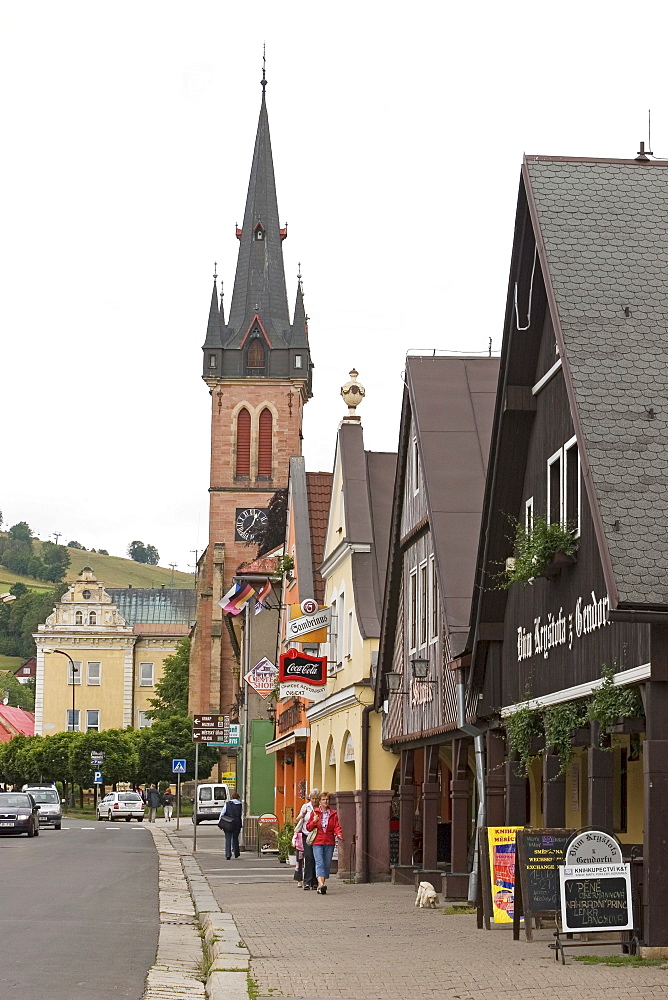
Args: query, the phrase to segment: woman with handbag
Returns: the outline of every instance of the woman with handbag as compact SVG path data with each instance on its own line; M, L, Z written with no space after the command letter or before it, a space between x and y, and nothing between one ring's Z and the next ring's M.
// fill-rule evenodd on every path
M229 799L225 802L218 819L218 826L225 834L225 851L226 859L230 860L233 852L236 860L240 857L239 836L242 826L242 819L243 809L242 804L237 795L236 789L232 789Z
M316 889L318 884L315 872L315 862L312 845L308 843L306 828L306 823L320 799L320 793L319 789L315 788L310 792L309 801L302 806L297 818L296 829L303 834L303 847L304 851L303 872L303 889L306 890Z
M329 806L329 793L323 792L320 797L319 803L313 810L306 823L306 828L309 833L307 841L314 835L312 842L318 886L317 893L324 895L327 891L326 880L329 876L333 853L336 839L343 840L343 834L340 824L337 811Z

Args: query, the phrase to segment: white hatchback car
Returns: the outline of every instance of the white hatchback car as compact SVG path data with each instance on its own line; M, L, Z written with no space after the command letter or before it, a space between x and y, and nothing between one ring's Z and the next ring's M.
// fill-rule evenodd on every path
M112 822L118 819L123 819L127 822L134 818L141 822L144 818L144 802L138 793L130 791L109 792L97 805L96 812L96 817L98 821L106 820Z

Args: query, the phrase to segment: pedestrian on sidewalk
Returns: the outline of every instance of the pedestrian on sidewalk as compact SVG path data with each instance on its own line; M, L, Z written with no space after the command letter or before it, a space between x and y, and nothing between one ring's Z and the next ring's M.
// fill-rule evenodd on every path
M239 834L242 828L243 807L241 801L238 797L236 789L232 789L230 797L225 803L219 815L219 826L224 830L225 836L225 851L226 859L230 860L233 852L235 859L238 859L240 855L239 840ZM221 821L223 816L232 821L229 830L221 825Z
M170 822L172 818L172 815L175 798L172 792L168 788L163 794L162 798L164 818L166 822Z
M313 845L313 849L318 887L317 892L323 895L327 892L326 881L330 874L331 863L336 839L343 840L343 833L340 825L337 810L330 808L328 793L322 791L318 805L312 811L306 824L307 831L318 830Z
M304 836L300 825L298 822L299 830L296 826L292 839L292 845L295 849L296 861L294 875L294 879L297 883L297 888L303 888L304 849Z
M157 810L161 803L161 797L159 792L155 783L153 783L149 789L146 796L146 802L149 808L149 823L155 823L157 812Z
M303 890L317 889L318 884L315 872L315 862L312 845L308 845L306 835L303 839L304 849L303 874ZM315 788L310 792L309 801L303 805L298 815L296 827L301 832L305 832L306 828L306 822L310 817L314 808L318 804L321 794L319 789Z

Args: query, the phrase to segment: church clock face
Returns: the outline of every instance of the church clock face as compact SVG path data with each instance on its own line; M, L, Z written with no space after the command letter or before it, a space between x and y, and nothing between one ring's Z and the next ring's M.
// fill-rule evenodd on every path
M268 518L266 510L259 508L249 507L247 508L236 508L235 529L235 540L250 542L257 540L258 536L268 523Z

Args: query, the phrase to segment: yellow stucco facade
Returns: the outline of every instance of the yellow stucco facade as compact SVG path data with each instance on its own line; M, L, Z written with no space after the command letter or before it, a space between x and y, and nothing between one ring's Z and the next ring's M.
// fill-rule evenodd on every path
M132 624L122 616L117 605L89 568L85 568L35 634L37 657L35 712L35 734L47 735L73 728L77 731L102 730L128 727L139 728L150 723L144 716L155 693L155 685L163 674L165 657L173 654L180 639L189 632L187 623L145 622Z

